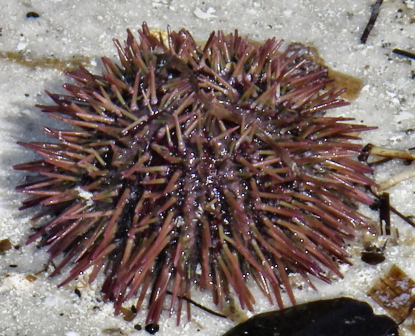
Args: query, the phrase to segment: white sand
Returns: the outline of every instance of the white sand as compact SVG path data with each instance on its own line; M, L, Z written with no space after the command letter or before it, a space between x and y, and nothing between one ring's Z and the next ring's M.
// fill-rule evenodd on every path
M14 1L0 0L0 52L19 52L31 59L54 56L63 59L70 59L75 56L87 56L92 58L89 68L95 71L100 56L117 57L111 38L125 39L125 30L129 28L134 31L146 20L151 28L164 29L168 23L175 29L185 27L200 41L206 40L211 30L221 29L228 32L237 28L241 34L260 41L273 36L290 41L298 41L314 45L330 67L362 79L365 86L360 96L350 106L336 110L334 114L347 116L380 128L364 135L364 141L397 148L414 147L414 132L407 134L406 129L415 128L415 87L412 75L415 70L411 61L391 54L393 47L415 51L415 26L414 1L385 1L375 27L364 46L360 44L360 37L369 18L374 0L239 0L215 0L197 1L195 5L190 1L170 0L137 1L129 0L78 0L68 1L50 0ZM23 181L24 174L11 170L12 165L30 160L36 156L16 145L16 141L38 141L44 139L40 126L54 123L44 117L34 105L50 102L44 93L45 88L57 93L66 79L60 70L24 66L7 60L0 60L0 158L0 193L0 239L8 238L15 245L22 246L0 256L0 335L9 336L63 335L67 336L106 335L147 335L145 331L134 331L134 324L139 323L144 327L145 311L140 312L133 322L126 322L120 317L113 317L112 304L103 304L100 300L99 290L87 284L84 277L63 288L57 289L60 278L49 279L42 271L34 282L27 281L24 276L41 271L48 255L33 245L24 247L30 228L30 212L20 213L17 208L24 197L14 192L14 187ZM393 216L393 225L399 229L400 236L399 245L387 245L386 255L387 261L377 266L367 266L358 259L359 247L352 247L354 266L344 268L345 279L329 285L316 283L320 289L317 293L307 289L296 291L298 302L345 295L362 299L373 281L394 262L415 279L414 255L414 230ZM159 335L187 335L218 336L231 327L232 322L220 319L193 308L194 321L176 327L174 318L168 319L165 312L162 316ZM414 214L414 180L397 185L390 190L392 203L405 214ZM401 163L393 162L377 170L374 178L380 181L403 169ZM209 294L196 293L194 299L212 308ZM273 309L258 293L257 312ZM27 20L26 15L30 10L40 14L39 18ZM81 299L74 293L75 287L82 291ZM104 333L103 329L112 329L112 333ZM376 219L377 213L366 212Z

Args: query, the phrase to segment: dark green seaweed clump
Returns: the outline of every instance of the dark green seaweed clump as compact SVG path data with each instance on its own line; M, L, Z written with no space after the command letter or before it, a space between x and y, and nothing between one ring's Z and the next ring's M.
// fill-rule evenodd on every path
M398 336L399 334L397 325L390 317L374 315L372 309L367 303L347 298L337 298L337 299L317 301L304 304L278 311L274 311L256 315L245 322L238 325L222 336L274 336L278 335L283 336Z

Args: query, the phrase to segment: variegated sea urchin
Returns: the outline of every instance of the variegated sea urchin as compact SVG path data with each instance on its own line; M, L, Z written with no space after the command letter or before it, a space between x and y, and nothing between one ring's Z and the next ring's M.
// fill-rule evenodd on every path
M343 249L344 241L354 239L356 227L367 227L366 218L356 210L355 202L373 203L361 188L373 185L372 180L364 175L372 170L355 159L362 146L348 140L358 139L353 133L369 130L366 126L348 123L349 119L324 116L324 111L347 104L339 97L343 90L324 90L328 72L313 52L299 44L291 44L283 53L279 50L282 42L272 38L260 45L234 34L212 33L203 49L196 43L188 31L168 32L167 39L151 34L144 23L137 42L129 30L125 48L115 39L121 64L117 65L107 58L101 59L106 70L102 76L93 75L84 68L68 73L77 83L64 85L68 95L47 93L57 105L40 107L51 116L72 126L73 130L43 129L47 135L56 140L52 143L20 143L25 147L37 152L43 160L18 165L13 168L36 173L33 182L18 187L18 191L31 195L20 209L41 205L42 209L34 219L41 222L27 243L40 239L40 245L47 245L52 260L64 253L64 257L51 275L57 274L65 265L74 264L64 285L92 266L91 282L101 270L106 275L102 290L106 299L114 301L117 314L124 302L136 295L138 310L150 289L147 322L157 322L164 307L167 291L171 292L169 307L180 315L184 297L190 298L192 286L212 290L214 302L221 307L230 294L236 295L242 307L252 310L255 300L246 283L247 278L253 279L268 299L282 307L281 288L285 288L291 301L296 302L287 277L290 272L298 272L307 280L309 274L328 282L327 269L340 276L338 262L347 262L348 255Z

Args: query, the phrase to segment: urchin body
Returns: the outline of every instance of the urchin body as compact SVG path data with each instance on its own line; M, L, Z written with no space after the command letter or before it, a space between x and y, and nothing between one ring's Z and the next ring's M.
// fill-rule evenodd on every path
M68 95L48 93L57 105L40 107L49 115L74 127L65 131L45 128L45 133L58 141L51 143L31 143L22 145L39 153L44 160L19 165L14 168L36 172L35 181L19 187L19 191L32 195L21 207L44 206L36 219L52 216L27 242L40 239L40 245L49 245L51 260L64 253L65 257L52 274L58 273L66 264L74 265L64 285L92 266L91 282L101 270L106 278L102 288L105 298L114 301L117 314L123 302L134 296L138 296L137 309L141 306L149 289L148 322L156 322L165 306L167 291L171 292L170 311L181 311L184 297L190 298L194 283L202 290L211 289L214 302L221 307L230 294L236 295L242 307L252 310L255 300L246 284L246 278L253 278L267 297L282 307L280 289L284 287L291 300L295 302L288 278L289 272L298 272L308 280L308 274L329 281L324 272L330 270L339 275L338 261L347 262L348 255L342 248L345 240L353 239L357 227L367 227L366 219L356 210L355 201L369 204L373 201L360 189L374 184L366 175L371 169L355 160L362 147L348 140L356 139L353 133L368 130L366 126L350 124L347 119L324 117L325 110L345 105L337 90L323 91L327 78L327 70L307 48L294 44L281 53L281 42L271 39L260 45L234 34L212 33L205 46L200 48L187 31L169 32L166 44L143 24L139 44L129 31L124 48L115 40L121 64L117 65L103 57L106 72L100 77L82 69L67 74L78 83L65 85Z

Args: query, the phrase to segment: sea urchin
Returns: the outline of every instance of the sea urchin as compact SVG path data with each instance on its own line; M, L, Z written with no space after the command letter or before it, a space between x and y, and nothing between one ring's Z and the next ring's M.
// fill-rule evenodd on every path
M344 241L354 238L357 227L367 227L366 218L356 210L355 201L370 204L373 200L361 189L374 183L364 175L372 170L354 159L362 147L350 140L358 139L353 133L369 130L366 126L348 123L350 119L323 116L325 110L347 104L339 97L343 90L324 90L328 72L312 51L298 44L292 44L284 51L280 51L281 41L270 39L260 45L234 34L212 33L202 49L187 31L169 32L166 40L150 32L145 23L136 42L130 30L124 47L115 39L120 61L119 66L107 58L101 59L106 70L102 76L94 75L83 68L67 74L77 82L63 85L69 95L47 93L57 105L39 107L50 116L73 127L73 131L44 128L45 133L56 141L49 143L20 143L25 147L35 151L44 159L19 165L13 168L33 172L32 181L17 188L20 192L31 195L20 209L41 205L43 209L33 218L39 222L27 244L40 239L40 246L47 245L51 260L65 255L51 275L57 274L66 265L74 265L63 286L92 266L91 282L101 270L105 275L102 291L106 300L114 301L116 314L120 312L123 301L138 296L137 309L141 307L149 289L147 322L157 322L167 300L171 314L175 309L179 318L185 296L190 299L192 286L212 290L214 302L221 307L229 295L236 295L242 308L253 309L255 300L246 283L247 278L253 279L268 299L283 306L280 290L284 288L293 304L295 300L287 274L297 272L307 280L309 275L328 281L327 269L341 277L337 262L347 262L348 255L343 249ZM169 291L172 299L165 300Z

